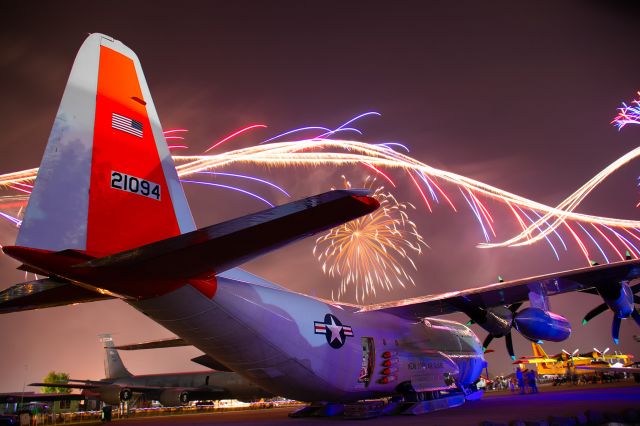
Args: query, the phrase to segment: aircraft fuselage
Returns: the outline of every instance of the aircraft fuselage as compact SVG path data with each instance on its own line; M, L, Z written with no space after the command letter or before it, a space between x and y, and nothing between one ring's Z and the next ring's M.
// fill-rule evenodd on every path
M464 325L447 320L429 319L415 323L389 314L378 312L359 313L352 309L330 304L304 295L218 276L218 290L211 300L189 284L159 297L129 303L154 320L221 363L275 394L305 401L350 401L399 393L398 386L418 392L448 389L455 383L466 386L474 382L479 376L484 364L481 345L476 336Z

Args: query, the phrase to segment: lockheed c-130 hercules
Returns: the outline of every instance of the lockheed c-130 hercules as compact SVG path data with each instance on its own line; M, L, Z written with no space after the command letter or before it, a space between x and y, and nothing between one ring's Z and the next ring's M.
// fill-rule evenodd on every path
M196 229L137 56L127 46L103 34L91 34L76 56L15 245L3 247L4 253L21 262L20 269L48 277L18 284L0 293L0 312L5 313L115 298L119 298L175 334L185 344L195 346L216 363L247 378L269 392L301 401L318 402L298 414L340 412L339 404L392 396L402 402L388 407L389 411L415 413L455 406L479 395L474 385L485 365L482 344L468 326L432 317L462 311L495 338L504 336L511 353L511 332L514 328L530 340L560 341L570 336L570 322L549 310L548 296L573 291L596 289L615 315L637 316L629 281L640 276L640 260L631 260L453 292L369 306L347 305L293 292L238 268L240 264L283 246L374 211L380 204L364 190L337 190L313 196L208 227ZM531 306L520 310L526 300Z

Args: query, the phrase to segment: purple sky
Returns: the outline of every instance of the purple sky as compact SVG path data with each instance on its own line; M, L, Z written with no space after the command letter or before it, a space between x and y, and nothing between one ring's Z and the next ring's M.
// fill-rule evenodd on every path
M371 2L193 2L140 2L134 4L66 2L63 11L55 1L26 6L5 6L0 21L0 174L38 166L75 55L88 32L103 32L125 43L139 55L164 128L190 128L187 141L195 154L245 124L264 123L270 126L229 142L228 149L249 146L284 130L307 125L334 127L360 113L376 109L382 116L361 121L366 142L398 141L410 145L412 156L430 165L465 175L546 204L556 204L615 159L638 145L640 126L619 132L609 123L621 101L631 101L640 85L636 27L640 10L629 1L606 7L596 2L387 2L372 6ZM39 381L51 369L66 371L74 378L103 378L102 352L95 335L110 331L121 344L171 336L168 332L120 301L112 301L0 316L0 392L21 390L23 382ZM376 302L466 288L494 282L499 274L510 279L584 266L584 260L574 242L558 263L545 242L532 247L486 250L474 248L483 238L474 216L464 207L457 215L442 205L429 215L407 178L396 172L400 186L395 196L418 207L412 215L430 248L417 258L416 287L378 296ZM249 270L297 291L328 297L339 283L323 274L311 254L313 241L305 241L245 265ZM560 344L546 344L547 352L613 346L609 334L611 314L606 313L585 327L579 325L581 317L601 300L591 295L574 294L552 298L552 308L575 324L572 338ZM578 210L585 213L637 220L637 163L632 163L603 183ZM256 201L230 191L187 187L187 193L198 227L264 208ZM251 172L284 186L296 199L338 185L343 172L356 183L366 175L362 168L332 169L268 170L260 168ZM138 374L201 369L188 361L199 352L193 349L171 349L123 354L130 371ZM14 260L0 255L0 290L25 279ZM509 366L502 339L491 344L497 353L488 355L491 374L508 372ZM640 333L634 323L623 322L619 350L640 353L631 335ZM0 244L14 244L17 229L0 221ZM514 221L503 215L498 234L504 239L514 235ZM518 355L530 354L530 345L517 333L514 342ZM276 192L262 191L273 203L287 201ZM501 206L489 201L486 205L500 216ZM602 262L593 246L589 248L593 257Z

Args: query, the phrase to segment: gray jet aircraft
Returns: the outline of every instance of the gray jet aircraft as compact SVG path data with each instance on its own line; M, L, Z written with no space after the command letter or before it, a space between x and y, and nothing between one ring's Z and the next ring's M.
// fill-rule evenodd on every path
M164 406L176 406L185 404L193 400L206 400L237 399L243 401L255 401L273 395L265 391L236 373L212 370L208 371L163 374L135 375L131 374L125 366L114 344L112 337L106 333L99 336L105 350L104 355L105 378L99 381L87 380L69 380L69 383L58 383L54 386L88 390L97 394L100 399L108 404L115 405L132 400L135 394L142 396L144 400L153 400L158 401ZM28 386L52 386L52 383L32 383Z

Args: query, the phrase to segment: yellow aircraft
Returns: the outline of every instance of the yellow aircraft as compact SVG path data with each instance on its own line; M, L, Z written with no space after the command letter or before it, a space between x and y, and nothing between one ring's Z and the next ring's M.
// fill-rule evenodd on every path
M522 357L513 363L522 367L526 365L536 365L538 375L545 375L587 374L601 368L616 365L627 366L634 355L622 354L617 353L608 355L609 347L602 352L596 348L591 352L580 354L577 348L572 354L564 350L560 353L552 356L548 356L539 343L532 343L533 352L533 356Z

